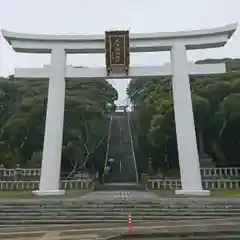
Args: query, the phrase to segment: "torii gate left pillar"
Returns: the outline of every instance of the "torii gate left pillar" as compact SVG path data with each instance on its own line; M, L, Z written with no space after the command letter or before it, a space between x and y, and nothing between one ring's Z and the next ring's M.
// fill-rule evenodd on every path
M42 162L40 183L39 190L32 192L36 195L64 195L66 190L60 190L59 186L60 182L61 165L62 145L63 131L64 119L65 97L65 90L66 86L65 81L66 59L66 54L65 49L56 47L51 50L51 63L49 80L47 109L46 116L45 131Z

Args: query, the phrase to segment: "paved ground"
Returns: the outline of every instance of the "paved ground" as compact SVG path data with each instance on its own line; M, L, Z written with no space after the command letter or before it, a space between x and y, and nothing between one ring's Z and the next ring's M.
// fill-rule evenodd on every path
M19 201L23 201L27 200L30 201L51 200L57 200L55 201L64 200L62 201L67 200L77 199L84 195L90 193L91 195L92 191L93 190L69 190L71 191L67 191L67 195L65 196L43 197L39 197L33 196L31 191L6 191L0 192L0 202L10 201L8 202L10 202L18 200ZM213 190L211 191L212 195L211 197L201 197L202 200L204 198L209 199L220 198L229 199L227 200L232 199L235 201L238 199L240 202L240 190L238 189L231 189L227 190ZM150 190L149 193L153 193L162 199L165 198L170 198L174 199L183 198L188 198L183 196L174 194L174 191L170 190ZM114 193L118 192L120 191L114 191L116 192ZM144 192L145 194L148 192ZM95 193L97 192L92 192Z
M154 193L150 192L142 191L94 191L96 192L92 192L80 197L79 200L88 201L98 201L113 201L118 200L127 199L135 201L155 201L159 199L159 196Z
M231 203L238 203L240 202L240 198L236 197L220 198L222 197L189 197L185 196L171 197L166 196L164 197L160 195L154 191L121 191L117 190L119 191L99 191L89 192L84 195L78 197L78 200L81 201L98 202L102 202L107 201L107 202L119 200L128 200L144 202L145 201L170 203L189 202L193 203L194 202L199 203L197 202L218 203L226 203L224 204Z

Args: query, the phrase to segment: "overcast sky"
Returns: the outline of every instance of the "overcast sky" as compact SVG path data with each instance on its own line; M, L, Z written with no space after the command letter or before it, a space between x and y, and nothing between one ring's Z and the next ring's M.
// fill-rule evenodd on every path
M118 1L114 0L0 0L0 29L26 33L72 34L103 34L105 30L124 29L128 29L132 32L136 33L149 32L160 32L208 28L220 26L240 21L240 0L122 0ZM0 74L5 76L13 73L14 67L40 67L44 64L49 63L49 56L40 56L15 53L0 35ZM238 31L224 48L211 50L192 51L187 54L190 61L207 58L230 57L240 57L240 32ZM131 65L161 65L165 62L169 61L169 53L147 53L145 54L135 54L131 56ZM93 55L89 56L85 55L77 55L68 57L68 64L87 66L104 66L104 55L97 56ZM126 85L122 80L114 81L115 86L122 92Z

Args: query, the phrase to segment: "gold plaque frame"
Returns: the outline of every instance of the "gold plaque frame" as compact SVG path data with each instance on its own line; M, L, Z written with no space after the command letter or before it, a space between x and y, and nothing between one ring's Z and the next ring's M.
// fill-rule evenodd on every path
M130 62L130 44L129 31L106 31L105 34L105 43L106 63L106 67L108 74L109 75L111 71L115 68L121 69L127 73L128 73L129 66Z

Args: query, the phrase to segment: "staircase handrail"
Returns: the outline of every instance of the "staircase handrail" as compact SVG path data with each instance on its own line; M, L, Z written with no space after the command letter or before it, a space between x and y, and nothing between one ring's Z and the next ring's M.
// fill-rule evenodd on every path
M110 121L109 126L108 137L106 150L105 161L104 167L108 166L107 165L109 150L110 142L111 138L111 134L112 122L112 116L110 116Z
M125 112L127 113L127 119L129 131L130 137L130 143L133 156L134 166L135 167L136 179L137 183L139 182L138 177L138 173L136 161L135 151L134 150L133 139L132 135L130 122L129 117L129 112Z

